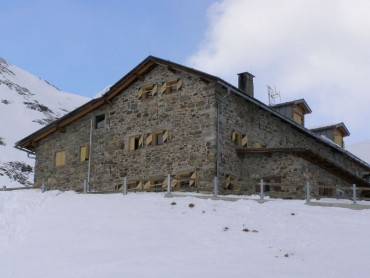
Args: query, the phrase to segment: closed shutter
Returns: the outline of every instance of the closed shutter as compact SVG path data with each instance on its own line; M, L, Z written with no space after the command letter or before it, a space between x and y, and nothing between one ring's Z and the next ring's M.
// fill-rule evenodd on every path
M138 147L143 147L143 135L141 135L139 139L139 142Z
M89 146L85 145L87 146L82 146L80 149L80 160L81 162L85 161L89 159Z
M135 149L135 137L131 137L130 140L130 145L129 143L130 147L130 151L134 151Z

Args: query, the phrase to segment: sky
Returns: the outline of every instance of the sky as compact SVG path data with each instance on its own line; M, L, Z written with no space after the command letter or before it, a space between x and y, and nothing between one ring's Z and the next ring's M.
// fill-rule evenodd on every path
M255 76L255 97L265 103L269 104L267 85L281 94L276 103L305 98L313 113L306 116L306 127L313 127L344 122L351 135L344 140L349 145L370 139L370 129L367 124L370 114L370 77L370 18L368 14L370 2L366 0L283 0L279 1L271 0L128 0L124 1L114 0L62 0L58 1L40 0L0 0L0 24L1 28L0 57L48 81L64 91L91 97L117 81L149 55L160 57L216 75L237 86L237 73L248 71Z

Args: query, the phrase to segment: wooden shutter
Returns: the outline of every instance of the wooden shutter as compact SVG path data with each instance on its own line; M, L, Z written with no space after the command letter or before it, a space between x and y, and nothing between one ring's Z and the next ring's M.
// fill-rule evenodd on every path
M137 184L136 189L143 189L143 182L141 181L140 180Z
M143 88L139 88L138 92L137 92L139 100L140 99L142 99L143 95Z
M241 143L241 147L245 147L246 146L248 142L248 138L247 135L243 134L242 136Z
M195 171L191 173L190 176L189 186L192 187L190 186L195 186L196 179L197 175L196 176L196 171Z
M87 145L83 146L80 149L80 160L81 162L85 161L89 159L89 146Z
M262 146L263 145L259 142L255 142L255 148L261 148Z
M174 178L172 179L171 180L171 187L175 187L178 186L178 179Z
M148 189L152 186L152 182L151 181L147 181L144 185L144 189Z
M167 143L168 141L168 137L169 133L168 135L168 130L164 130L166 131L163 131L163 143Z
M130 140L129 144L130 148L130 151L134 151L135 149L135 137L131 137Z
M158 88L157 84L155 84L152 89L152 95L155 96L158 90Z
M166 188L167 186L167 178L163 180L162 184L162 188Z
M55 159L55 165L57 166L61 166L65 165L66 161L66 158L65 151L58 151L60 152L56 152Z
M141 135L139 139L139 142L138 147L143 147L143 135Z
M228 189L231 184L231 176L228 176L226 179L226 189Z
M159 91L160 94L163 94L166 90L167 86L167 82L164 82L161 87Z
M233 132L231 138L232 136L232 141L235 142L236 136L236 132Z
M334 138L334 142L338 145L342 147L343 147L343 137L339 135L335 135Z
M148 134L146 138L146 145L152 145L153 139L153 134Z
M181 78L177 81L177 85L176 89L179 90L182 88L183 84L183 80Z

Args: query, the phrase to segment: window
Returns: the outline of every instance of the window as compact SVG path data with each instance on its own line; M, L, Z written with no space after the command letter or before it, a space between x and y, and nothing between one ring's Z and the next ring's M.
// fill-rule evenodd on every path
M248 138L246 134L242 134L237 132L233 132L232 135L232 140L236 146L241 147L246 147L248 142Z
M142 87L138 90L138 98L141 99L147 99L152 97L156 94L158 90L158 86L155 84L151 85Z
M64 151L59 151L55 153L55 166L64 166L66 162L66 152Z
M153 145L153 146L157 145L161 145L168 142L168 131L166 130L162 131L153 133L147 135L146 140L146 145Z
M164 82L160 90L160 93L163 94L169 94L173 92L175 92L181 89L183 84L183 82L181 78L180 79L176 79Z
M182 188L187 188L194 187L196 183L197 176L196 171L192 172L184 173L178 175L177 185L181 186L179 187Z
M99 115L95 116L95 129L97 129L104 128L105 126L105 114L101 114L103 115Z
M87 145L83 146L81 146L80 149L80 162L86 161L89 160L89 146Z
M130 137L129 141L130 151L133 151L138 149L142 147L143 147L143 137L142 135L138 135L136 136Z

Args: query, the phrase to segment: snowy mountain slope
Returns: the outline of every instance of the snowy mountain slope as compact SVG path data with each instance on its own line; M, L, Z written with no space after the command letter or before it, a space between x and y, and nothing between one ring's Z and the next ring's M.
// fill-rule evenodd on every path
M34 164L34 160L27 158L27 154L14 148L14 143L49 123L59 117L88 101L90 99L80 96L62 92L57 88L45 81L17 67L6 62L4 59L0 58L0 188L4 185L9 186L28 185L32 179L32 175L31 171Z
M352 153L365 161L370 164L370 140L367 140L362 142L348 146L347 149Z
M339 208L306 206L302 200L275 200L262 204L249 200L241 200L233 202L197 199L192 197L164 198L162 193L149 193L90 195L53 191L43 193L34 189L25 191L0 192L0 278L22 277L85 278L116 277L165 277L240 278L251 277L302 278L323 277L327 278L368 277L370 272L369 256L370 244L368 233L370 226L370 210L354 210Z

